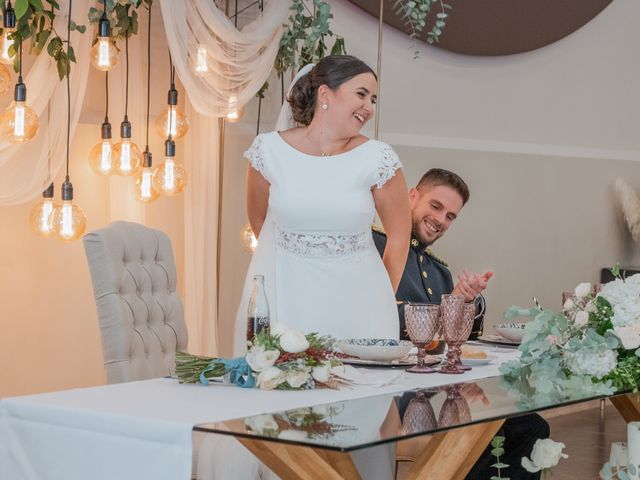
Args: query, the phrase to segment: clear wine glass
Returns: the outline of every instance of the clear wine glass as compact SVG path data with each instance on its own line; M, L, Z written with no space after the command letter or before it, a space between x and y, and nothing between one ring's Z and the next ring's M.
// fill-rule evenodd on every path
M441 308L442 328L445 341L447 345L447 364L440 368L438 372L449 374L460 374L465 372L457 365L460 361L458 348L461 343L468 338L469 333L464 338L464 311L465 297L449 294L442 295L442 296Z
M406 370L411 373L433 373L435 370L426 365L424 360L426 355L425 346L429 344L440 328L440 306L435 304L407 304L404 309L405 315L405 323L409 337L418 350L417 355L417 364Z

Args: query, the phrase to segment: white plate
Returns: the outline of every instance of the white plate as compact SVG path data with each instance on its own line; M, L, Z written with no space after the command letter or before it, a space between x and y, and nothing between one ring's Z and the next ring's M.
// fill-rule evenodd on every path
M475 366L480 366L489 364L490 362L496 358L495 356L491 355L487 355L487 357L485 358L467 358L461 357L461 361L463 365L472 367Z
M343 353L360 359L381 362L388 362L394 360L401 359L405 357L413 347L412 342L401 341L399 345L359 345L352 343L348 343L345 341L338 341L337 346Z

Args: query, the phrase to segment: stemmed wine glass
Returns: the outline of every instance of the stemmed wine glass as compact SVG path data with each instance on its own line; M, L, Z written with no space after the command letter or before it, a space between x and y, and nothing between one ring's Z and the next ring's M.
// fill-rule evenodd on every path
M435 304L410 304L405 305L405 323L409 337L418 350L417 355L417 364L406 371L413 373L433 373L436 371L424 363L426 353L425 346L430 343L440 328L440 306Z
M471 370L473 367L466 366L462 363L460 359L461 353L461 345L468 340L470 334L473 327L473 323L475 318L476 308L476 304L472 302L470 303L465 303L463 309L463 321L462 330L460 334L462 341L455 346L457 353L457 361L456 366L465 371Z
M449 374L460 374L465 372L458 366L460 353L458 349L459 345L468 338L470 331L465 335L465 330L464 325L465 321L465 317L463 313L465 301L464 297L445 293L442 297L441 307L442 327L445 341L447 345L447 364L440 368L439 372Z

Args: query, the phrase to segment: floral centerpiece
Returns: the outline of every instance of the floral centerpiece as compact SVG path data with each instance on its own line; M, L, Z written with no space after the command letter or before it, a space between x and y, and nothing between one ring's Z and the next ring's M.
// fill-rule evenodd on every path
M226 359L197 356L181 352L176 353L176 375L181 383L201 383L207 386L209 379L228 376L229 381L244 388L257 387L266 390L297 390L324 387L332 388L339 380L333 377L331 368L340 364L340 354L333 351L333 338L312 333L306 335L295 329L289 328L282 324L273 324L270 330L258 333L248 345L248 351L245 357Z
M640 273L623 279L618 267L611 269L616 279L604 285L601 291L595 294L590 284L582 282L565 302L561 313L535 308L529 309L513 306L505 314L505 318L510 319L520 316L534 317L526 326L523 340L519 348L521 355L519 359L505 363L499 368L506 382L519 391L521 400L533 405L570 397L573 391L578 397L586 394L599 395L609 395L617 391L632 391L636 393L640 384Z

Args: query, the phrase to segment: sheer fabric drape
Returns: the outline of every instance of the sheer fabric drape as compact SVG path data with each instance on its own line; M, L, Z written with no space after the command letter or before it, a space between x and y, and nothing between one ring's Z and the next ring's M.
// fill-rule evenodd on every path
M55 62L46 52L46 45L44 50L35 60L24 77L28 92L26 101L40 117L40 130L34 140L26 144L14 145L5 140L0 140L0 205L14 205L24 203L36 198L64 166L66 157L67 104L66 81L59 81ZM87 33L83 35L76 31L71 31L71 40L77 61L71 65L71 136L73 137L83 103L89 67L89 53L91 45ZM86 23L86 13L93 2L86 0L74 0L72 17L78 24ZM55 21L55 28L65 39L68 14L68 0L60 0L60 10ZM5 109L13 98L12 91L3 95L6 100L0 107ZM23 56L27 58L27 44Z

